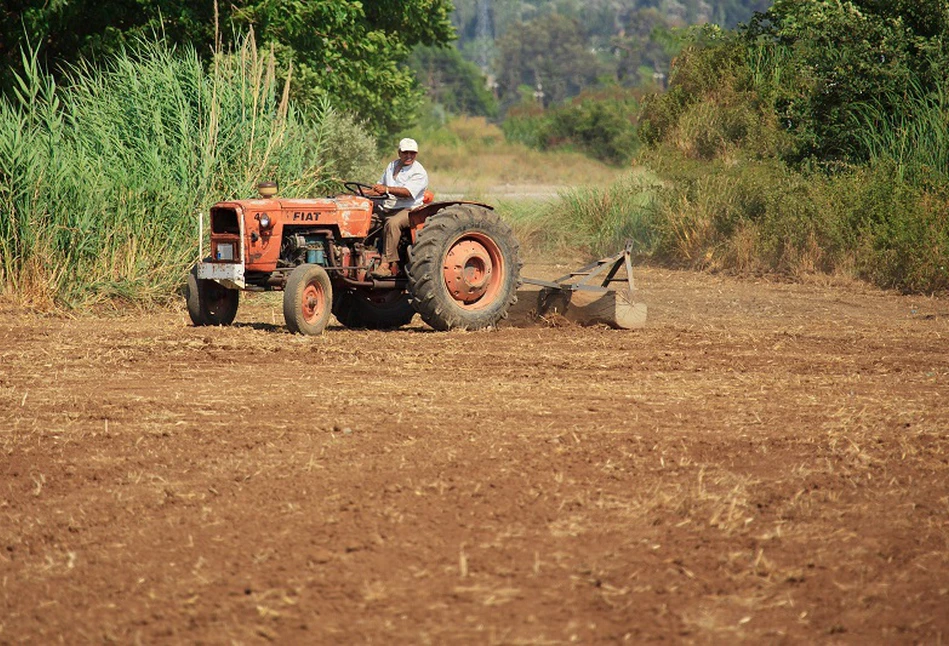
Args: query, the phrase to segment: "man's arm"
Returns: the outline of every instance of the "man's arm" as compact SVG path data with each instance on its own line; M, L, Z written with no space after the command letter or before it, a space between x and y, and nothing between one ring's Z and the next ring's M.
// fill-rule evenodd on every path
M410 198L414 197L408 189L404 187L394 186L388 186L380 183L373 186L374 191L381 195L388 193L396 197L403 198Z

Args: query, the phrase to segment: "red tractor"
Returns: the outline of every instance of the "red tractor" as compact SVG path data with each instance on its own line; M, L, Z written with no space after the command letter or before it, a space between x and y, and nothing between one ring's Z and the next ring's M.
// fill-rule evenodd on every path
M488 205L467 201L434 202L427 191L426 203L410 211L410 230L403 238L399 253L404 274L381 280L370 275L381 259L383 220L374 207L384 198L372 196L370 186L348 181L343 185L350 193L322 199L288 199L276 197L276 185L260 184L262 198L219 202L210 209L210 256L197 263L189 274L186 293L189 315L194 325L230 325L236 316L240 291L282 290L284 317L290 332L313 335L322 333L332 313L345 327L381 329L400 327L410 322L416 312L432 327L439 330L488 328L506 316L521 282L518 244L509 228Z

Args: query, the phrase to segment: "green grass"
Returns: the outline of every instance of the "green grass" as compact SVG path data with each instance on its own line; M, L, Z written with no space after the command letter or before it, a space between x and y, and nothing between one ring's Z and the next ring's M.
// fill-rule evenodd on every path
M888 104L900 102L907 107L897 118L889 118L878 105L868 104L858 109L854 128L863 144L870 152L871 162L876 165L892 163L895 180L915 185L942 186L949 184L949 87L942 85L927 93L917 82L910 82L911 90L907 96L888 98Z

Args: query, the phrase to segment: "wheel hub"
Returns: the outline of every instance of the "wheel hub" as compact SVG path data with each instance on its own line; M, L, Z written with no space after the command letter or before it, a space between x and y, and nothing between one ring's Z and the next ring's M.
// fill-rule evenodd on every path
M444 274L447 287L453 298L466 304L472 303L483 297L492 283L492 275L494 271L494 265L490 253L480 242L470 239L463 239L454 245L445 256Z
M318 285L308 284L304 290L302 297L302 308L304 317L307 321L311 321L319 317L322 312L323 306L323 292Z

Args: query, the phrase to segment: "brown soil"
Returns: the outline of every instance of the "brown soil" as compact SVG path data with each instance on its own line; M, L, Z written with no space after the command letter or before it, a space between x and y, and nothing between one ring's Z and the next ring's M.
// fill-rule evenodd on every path
M332 327L320 338L291 337L283 327L279 301L270 296L246 299L233 328L192 328L183 309L132 316L59 319L0 309L0 643L164 642L478 644L636 643L651 640L706 642L942 643L949 633L949 300L896 296L857 286L771 284L648 269L636 273L650 316L645 330L623 331L545 323L481 332L435 333L420 323L396 332L364 332ZM560 273L536 265L525 274Z

